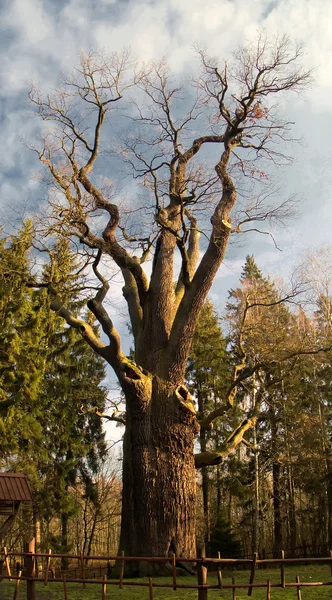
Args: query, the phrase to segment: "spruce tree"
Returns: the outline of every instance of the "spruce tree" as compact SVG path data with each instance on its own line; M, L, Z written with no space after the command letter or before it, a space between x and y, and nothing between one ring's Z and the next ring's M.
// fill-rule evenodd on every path
M70 547L68 532L68 520L74 514L76 509L71 492L71 486L80 485L83 493L92 496L94 492L93 480L106 453L106 447L101 419L93 411L94 406L104 411L106 391L102 384L105 377L105 368L102 359L92 352L77 331L69 327L55 314L51 320L48 313L46 319L48 326L48 348L47 371L39 400L44 409L40 419L45 433L43 447L45 458L39 465L39 472L43 480L43 485L40 491L41 505L44 511L44 516L49 520L54 513L59 513L61 517L61 534L58 547L63 552L69 551ZM82 305L77 299L75 288L79 287L79 281L75 273L78 267L68 244L65 240L55 246L52 256L52 281L60 288L73 313L78 315ZM93 318L87 317L92 328L94 324ZM50 274L47 267L45 277L49 278Z
M239 287L231 291L227 309L232 331L232 346L235 358L241 365L262 366L246 381L242 391L244 405L255 407L258 417L256 425L249 436L250 448L248 452L252 459L247 462L249 481L251 478L251 488L254 492L252 499L252 529L253 533L252 550L257 552L259 545L259 538L264 510L265 500L262 496L263 488L261 480L262 472L262 463L267 470L266 457L271 470L273 494L274 550L279 556L282 544L281 491L281 474L280 455L284 432L284 421L283 382L285 370L289 369L289 365L278 364L278 357L282 358L296 347L300 348L296 334L296 320L282 300L274 284L269 278L265 278L256 264L254 256L246 256L246 262L242 271Z
M106 451L102 422L92 409L96 406L103 412L106 392L102 384L105 377L104 363L84 342L78 331L68 327L62 319L50 311L47 289L36 292L25 284L29 281L29 261L35 260L30 254L32 238L31 224L27 223L17 235L0 241L1 266L0 299L1 328L0 333L0 354L1 358L0 377L1 386L0 395L0 456L11 469L22 470L28 475L34 496L34 517L37 522L42 516L47 524L55 514L60 515L62 533L58 540L53 540L53 547L65 551L69 550L68 531L68 520L76 509L70 486L79 485L84 495L94 496L94 476L99 470ZM83 303L77 301L77 289L80 284L76 271L81 267L73 258L67 241L56 244L52 253L50 266L45 267L45 278L50 278L62 291L74 314L79 314ZM88 318L90 326L94 329L94 322L90 314Z
M4 237L0 240L0 456L3 460L29 443L29 438L34 437L39 440L42 432L37 419L37 403L45 367L44 334L40 326L41 317L35 310L35 301L36 293L23 284L28 275L28 264L32 238L32 230L31 223L27 222L16 235Z
M196 397L198 408L198 417L203 418L207 411L212 411L225 396L230 380L230 362L227 350L227 341L222 332L219 318L211 302L207 301L204 306L198 321L187 366L186 378L189 388ZM210 495L211 479L215 470L206 466L202 468L202 487L204 518L205 524L204 531L207 541L210 537L210 529L218 515L211 515L211 499ZM225 433L223 418L215 421L213 429L200 429L200 449L203 453L208 449L217 449ZM217 475L213 482L213 491L216 492L217 498L220 498L220 489L219 468L217 468Z

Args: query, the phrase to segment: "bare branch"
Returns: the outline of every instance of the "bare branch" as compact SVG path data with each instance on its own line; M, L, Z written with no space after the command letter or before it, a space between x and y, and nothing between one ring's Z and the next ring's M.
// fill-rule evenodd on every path
M255 426L257 418L255 415L244 420L232 433L220 448L214 451L208 451L196 454L195 457L195 464L196 468L201 468L205 466L213 466L222 463L238 446L243 440L243 436L247 431Z

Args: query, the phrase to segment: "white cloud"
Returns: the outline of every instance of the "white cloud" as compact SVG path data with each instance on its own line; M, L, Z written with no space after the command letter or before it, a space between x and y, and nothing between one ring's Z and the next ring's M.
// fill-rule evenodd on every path
M59 0L55 2L44 0L12 0L4 5L1 24L7 40L0 71L2 97L8 99L0 133L4 151L2 164L3 170L13 170L19 160L18 179L2 177L1 201L7 200L18 205L36 192L27 185L37 164L20 144L20 138L25 135L29 138L37 133L35 123L26 117L22 99L29 81L40 82L45 90L54 87L61 71L71 72L75 65L80 51L101 48L111 51L130 45L141 60L166 56L175 71L186 75L193 62L192 45L196 42L206 46L211 54L227 58L231 51L247 39L253 39L259 28L266 28L269 35L288 33L305 43L307 49L306 66L316 66L316 87L308 93L306 101L302 102L295 96L288 101L287 107L292 119L298 117L300 131L306 133L308 148L297 152L302 161L290 171L282 176L292 190L299 190L307 199L304 205L305 214L299 224L307 236L310 232L310 224L314 223L309 244L328 234L331 211L329 204L330 177L326 176L330 168L331 146L329 142L331 132L332 40L330 33L332 25L332 5L324 0L281 0L277 1L259 0L208 0L204 4L199 0L170 0L117 2L113 0L99 0L97 4L87 0ZM284 270L285 255L271 248L271 241L257 242L256 238L250 252L257 250L263 268L278 264ZM227 285L228 273L241 271L247 249L232 250L231 270L226 265L219 273L213 293L217 294L216 285ZM303 241L303 234L281 235L283 243L294 248ZM308 217L308 209L321 203L324 210L324 223L316 211Z

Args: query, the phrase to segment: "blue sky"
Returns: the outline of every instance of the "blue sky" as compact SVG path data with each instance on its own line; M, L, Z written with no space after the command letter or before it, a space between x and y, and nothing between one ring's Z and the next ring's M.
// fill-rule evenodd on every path
M300 199L298 216L286 228L275 232L280 252L267 236L247 235L239 245L231 248L225 265L216 279L212 292L212 298L218 308L222 309L226 292L236 282L247 253L254 253L264 274L278 275L289 274L304 252L311 248L330 243L332 209L330 200L332 185L331 150L332 116L332 3L328 0L204 0L152 0L1 0L0 41L2 53L0 76L1 165L0 172L0 221L15 224L23 214L32 213L42 198L43 192L34 176L39 166L35 155L25 148L22 139L31 139L38 134L38 123L29 116L26 96L29 83L35 82L48 91L55 87L60 73L70 73L77 63L80 51L104 49L109 52L130 46L138 59L146 61L166 56L172 69L179 74L185 74L192 67L194 42L206 46L210 54L226 58L240 44L255 37L258 29L264 28L270 36L286 33L292 38L304 43L306 48L305 67L315 67L315 85L302 97L290 96L287 105L287 117L295 122L295 135L303 138L303 145L291 148L296 161L292 166L279 172L286 194L296 193Z
M0 42L2 47L0 107L2 154L0 181L1 217L13 220L25 209L32 210L41 193L33 176L38 166L36 157L22 146L22 138L30 139L36 132L37 123L27 115L26 93L30 82L39 83L46 91L54 88L61 72L70 73L77 63L79 52L103 47L106 51L119 50L129 44L138 58L145 60L166 56L172 68L178 73L185 72L192 64L194 42L206 45L210 53L224 57L245 40L253 38L259 28L265 28L270 35L289 33L292 38L305 43L307 53L306 64L315 68L315 85L303 98L289 97L289 117L296 122L295 134L303 137L305 146L292 148L296 161L294 165L280 174L288 193L297 193L301 200L298 219L285 230L277 233L281 253L276 250L268 239L248 239L248 245L243 243L238 251L232 250L229 256L233 263L243 262L246 251L255 252L263 271L284 270L287 262L305 247L329 242L331 212L329 200L331 181L332 51L332 4L327 0L295 0L277 1L261 0L207 1L203 4L200 0L117 1L113 0L6 0L1 3L1 29Z

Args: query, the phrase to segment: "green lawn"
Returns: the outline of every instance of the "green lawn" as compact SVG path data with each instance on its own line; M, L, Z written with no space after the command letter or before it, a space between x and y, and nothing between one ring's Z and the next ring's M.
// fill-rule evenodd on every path
M286 582L295 582L297 574L302 581L310 582L317 581L332 581L329 566L312 566L286 567ZM118 599L129 600L149 600L149 589L142 587L126 586L121 590L115 585L107 585L106 600ZM68 600L101 600L102 593L101 584L88 585L84 588L82 584L73 584L67 583ZM153 594L154 600L189 600L196 599L198 595L197 590L183 589L174 590L159 588L153 588ZM42 582L36 584L37 600L64 600L64 596L62 584L49 582L46 587ZM320 599L325 600L332 598L332 586L311 588L302 588L302 600ZM280 583L280 572L276 569L256 570L255 583L266 583L268 578L273 583ZM248 583L250 571L223 571L223 584L230 583L234 576L236 583ZM271 588L271 600L297 600L296 588L290 588L282 590L277 588ZM15 582L0 581L0 600L13 600ZM232 590L208 590L208 600L216 600L221 597L227 600L232 600ZM252 599L257 600L266 600L266 589L253 589ZM25 583L21 582L16 600L26 600L26 590ZM196 582L196 577L178 577L178 584L192 584ZM236 594L237 600L242 600L248 597L246 589L239 589ZM213 584L217 583L216 573L209 573L208 583ZM155 583L171 583L171 577L167 578L155 578ZM137 582L142 580L132 580Z

